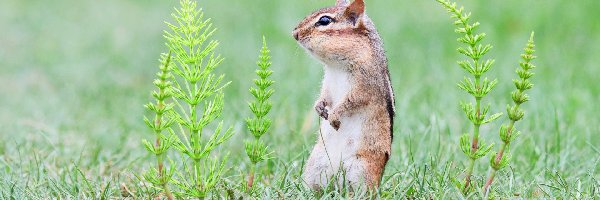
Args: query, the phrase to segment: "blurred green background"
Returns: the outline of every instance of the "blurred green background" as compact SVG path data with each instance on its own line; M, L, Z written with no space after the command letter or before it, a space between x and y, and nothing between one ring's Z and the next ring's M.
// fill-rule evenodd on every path
M125 180L148 165L150 159L140 141L153 136L142 120L145 111L142 106L151 99L152 81L158 69L158 55L167 51L161 34L177 1L153 0L142 1L126 0L78 1L4 0L0 3L0 167L5 184L27 185L21 180L43 170L52 180L77 165L90 179L101 182L110 179ZM526 118L517 125L524 133L512 147L515 153L511 170L521 184L534 180L545 181L545 170L558 170L571 180L591 176L597 178L599 173L600 147L600 87L598 75L600 70L600 1L529 0L482 1L468 0L458 2L473 12L473 20L481 22L480 30L488 33L484 43L491 43L494 47L488 56L496 59L496 63L487 76L500 79L498 86L485 101L490 103L494 112L502 112L510 101L514 71L530 32L534 30L538 58L533 81L535 86L530 93L532 101L525 104ZM272 0L201 0L199 4L218 29L214 38L221 42L217 50L225 59L216 72L226 74L226 80L232 81L225 94L224 121L235 128L236 134L222 149L230 152L233 171L243 170L248 162L240 141L249 137L242 119L251 115L246 105L251 96L247 91L255 77L256 62L263 34L271 48L276 94L271 98L275 103L271 115L275 122L272 132L264 137L281 161L298 165L305 158L315 139L317 127L317 116L312 107L319 90L323 67L298 46L291 36L292 29L308 14L321 7L333 5L333 0L276 1ZM440 161L453 161L460 167L466 159L457 148L458 136L470 129L457 102L471 99L455 85L465 74L455 62L462 58L456 51L457 39L449 14L435 1L366 0L367 9L384 41L396 98L397 109L393 153L387 173L404 172L412 166L419 166L434 158ZM488 141L499 143L497 132L499 125L507 119L502 119L483 129L483 137ZM487 160L479 163L478 173L483 176L487 169Z

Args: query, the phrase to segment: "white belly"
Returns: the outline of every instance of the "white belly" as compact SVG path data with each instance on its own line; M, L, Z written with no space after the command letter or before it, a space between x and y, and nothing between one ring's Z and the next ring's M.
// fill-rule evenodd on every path
M303 176L304 181L310 186L314 188L327 187L329 179L333 176L341 172L345 173L345 178L339 178L337 184L341 186L343 180L350 181L350 183L358 183L364 179L364 163L356 157L357 153L361 147L363 138L363 133L362 129L367 117L365 110L354 110L351 115L343 115L340 119L340 128L336 131L330 124L328 120L321 119L321 124L318 142L314 148L308 160ZM336 107L341 103L352 88L353 83L349 73L338 66L326 66L323 82L323 86L326 91L331 102L327 109L331 114L332 108Z
M361 112L348 117L342 117L340 121L341 123L340 127L337 131L330 125L328 121L323 119L321 123L321 135L326 152L331 163L331 170L336 171L342 162L355 157L359 148L362 135L362 127L366 117Z
M329 121L322 119L321 124L321 131L323 143L324 144L332 166L332 170L336 170L340 167L341 162L356 155L359 147L362 135L362 127L365 120L365 116L363 112L353 112L354 114L350 116L342 116L340 120L341 125L337 131L330 125ZM332 101L332 106L328 107L328 109L331 113L332 108L337 106L351 89L349 73L337 67L325 67L325 75L323 83L323 87L327 88Z
M325 67L325 72L323 82L323 87L327 89L332 100L333 106L339 104L343 97L350 91L351 87L350 78L350 74L346 71L343 70L337 67Z

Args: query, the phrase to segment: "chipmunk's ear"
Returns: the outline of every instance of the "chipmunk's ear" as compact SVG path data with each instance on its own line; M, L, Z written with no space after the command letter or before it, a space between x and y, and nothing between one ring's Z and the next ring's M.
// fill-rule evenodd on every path
M350 4L346 9L344 13L344 14L353 24L357 24L357 22L361 22L359 23L362 24L362 18L365 8L364 1L362 0L356 0Z
M336 0L336 6L346 6L348 4L348 0Z

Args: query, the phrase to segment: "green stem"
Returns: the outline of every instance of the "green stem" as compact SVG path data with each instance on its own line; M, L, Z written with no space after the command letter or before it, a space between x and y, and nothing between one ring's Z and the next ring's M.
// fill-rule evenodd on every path
M166 177L166 173L164 169L164 153L161 153L155 156L157 156L157 164L159 175L159 180L161 181L161 185L165 193L165 194L169 200L173 200L174 199L172 194L168 186L168 181ZM156 135L156 139L155 148L160 148L161 144L161 139L160 135L162 134L162 130L155 130ZM162 114L157 113L155 116L155 127L161 127L162 123ZM158 99L157 102L157 108L160 110L164 108L165 104L164 105L164 100ZM159 88L159 93L161 97L164 93L164 89L163 88ZM161 81L165 82L165 80L161 78Z
M195 178L195 184L197 188L198 191L202 191L201 176L202 174L200 164L200 159L194 159L194 163L193 164L195 175L194 180Z
M257 163L253 163L251 166L248 177L247 184L247 192L250 192L253 186L254 181L255 177L255 172Z
M506 148L510 143L509 141L508 143L503 141L503 143L501 147L500 148L499 152L497 154L494 162L496 163L494 164L499 164L504 154L504 152ZM507 129L509 139L511 137L514 126L514 125L516 121L512 120L511 121ZM518 107L520 105L517 105L517 109Z
M479 144L480 122L476 122L478 123L474 123L474 128L472 141L471 148L471 154L474 154L479 148ZM465 186L463 190L463 193L467 193L469 187L471 183L471 178L476 159L471 157L466 173L465 182ZM481 113L481 98L479 97L475 97L476 103L476 120L479 121ZM477 76L475 78L475 84L477 88L475 89L480 90L482 86L479 86L480 78L481 77ZM476 59L474 63L477 63Z
M474 133L472 141L471 150L472 153L475 153L479 148L479 146L480 122L476 123L474 123ZM476 120L479 121L481 114L481 98L476 98L476 108L475 106L476 112ZM476 80L476 85L478 82L478 77Z
M158 155L157 156L159 172L159 176L162 184L161 185L165 193L165 194L169 200L173 200L174 198L168 186L168 182L165 178L166 174L166 172L164 169L163 162L165 154L160 154ZM158 138L157 140L157 144L158 144L160 140Z
M484 187L484 194L486 194L487 195L489 187L492 183L495 177L497 170L493 169L492 169Z
M163 166L164 154L160 154L157 158L158 159L159 167L159 174L162 185L161 185L163 189L165 194L169 200L173 200L174 198L170 190L168 185L168 181L165 177L166 175L166 171L165 171ZM157 141L158 143L158 140Z
M504 152L508 144L507 143L503 143L500 148L499 151L496 155L494 162L496 165L500 163L501 160L504 155Z
M196 130L195 124L196 126L196 105L190 105L189 107L191 114L189 119L190 127L189 126L190 131L190 135L192 151L194 151L192 153L194 154L198 152L200 147L200 139L199 132L200 131Z
M190 104L189 106L190 112L190 116L189 120L191 125L190 130L190 134L192 151L191 153L193 162L194 176L193 181L194 179L195 186L201 190L202 187L201 182L201 163L198 153L200 153L201 148L199 131L195 128L197 117L197 110L196 112L197 105L195 104ZM192 94L192 92L189 93Z
M463 193L467 193L468 189L470 185L471 180L471 176L473 171L475 159L471 158L469 162L469 164L467 168L465 182L465 186L463 190Z
M495 165L498 165L501 161L504 155L504 152L510 143L509 141L508 143L503 141L503 143L500 148L497 154L496 155L494 162ZM493 168L489 175L485 185L484 188L484 193L487 194L488 189L491 185L492 184L497 170ZM512 120L511 121L507 129L508 134L508 138L511 135L516 121ZM517 109L519 106L519 104L517 104Z

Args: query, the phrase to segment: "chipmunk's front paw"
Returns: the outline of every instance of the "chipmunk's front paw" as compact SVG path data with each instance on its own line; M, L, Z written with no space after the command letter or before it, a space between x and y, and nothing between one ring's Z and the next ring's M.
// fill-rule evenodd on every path
M316 110L320 117L325 118L323 119L328 120L328 111L326 107L327 105L325 101L318 101L315 106L315 110Z
M331 114L329 117L329 121L331 126L337 131L340 127L341 123L340 120L340 116L335 114Z

